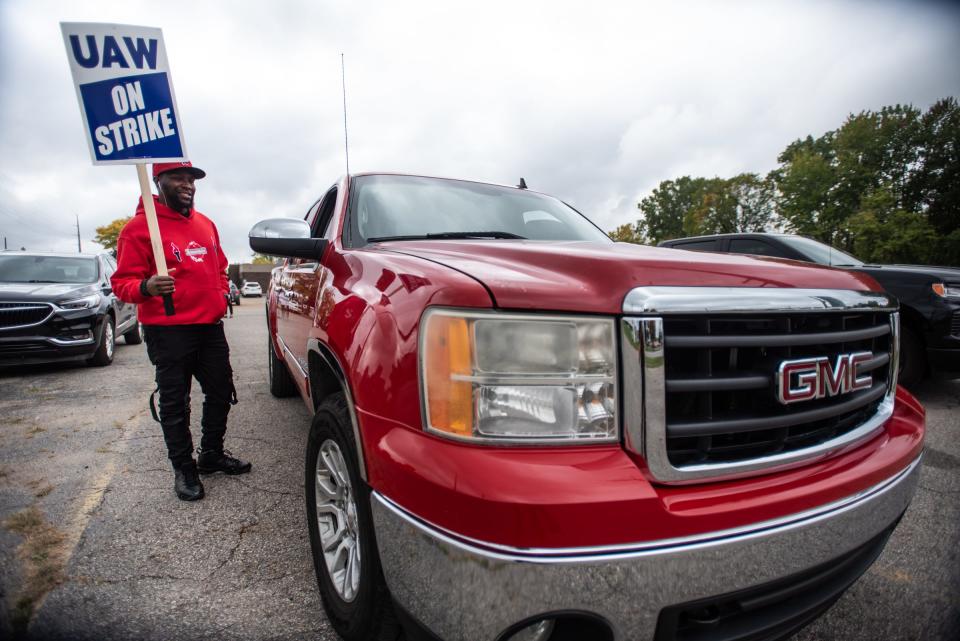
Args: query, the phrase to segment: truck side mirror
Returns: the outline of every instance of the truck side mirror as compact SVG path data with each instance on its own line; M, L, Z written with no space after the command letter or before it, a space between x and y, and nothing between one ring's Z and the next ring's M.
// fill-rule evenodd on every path
M327 240L311 238L310 226L303 220L287 218L273 218L260 221L253 226L249 233L249 246L256 252L267 255L280 257L295 258L320 259L327 245Z

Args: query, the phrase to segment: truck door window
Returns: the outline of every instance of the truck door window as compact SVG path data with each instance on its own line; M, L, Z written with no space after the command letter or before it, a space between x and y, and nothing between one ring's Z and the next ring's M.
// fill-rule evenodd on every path
M312 235L315 238L323 238L332 219L337 197L337 187L333 186L324 196L319 203L318 213L315 220L311 223Z
M734 253L776 257L786 257L785 252L762 240L756 239L730 239L729 252Z
M336 199L336 186L330 190L310 208L304 218L311 226L311 235L315 238L321 238L330 220ZM308 270L317 269L318 260L297 258L289 260L288 267L299 270Z
M698 251L717 251L719 248L717 239L709 239L711 240L696 241L685 243L680 243L673 246L673 248L678 249Z

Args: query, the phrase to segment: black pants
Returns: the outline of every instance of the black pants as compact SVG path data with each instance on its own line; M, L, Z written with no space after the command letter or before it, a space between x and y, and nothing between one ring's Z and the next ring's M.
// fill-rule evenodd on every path
M193 377L198 380L204 394L201 449L222 451L228 413L231 405L236 403L236 396L229 359L229 348L224 333L222 322L207 325L143 326L149 359L156 367L156 381L159 392L159 417L171 462L175 468L192 460L193 444L190 428L190 397Z

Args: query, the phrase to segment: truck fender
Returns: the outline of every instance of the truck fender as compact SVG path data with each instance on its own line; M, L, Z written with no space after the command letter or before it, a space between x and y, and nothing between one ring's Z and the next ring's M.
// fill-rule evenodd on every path
M324 344L315 338L309 338L308 343L308 354L310 394L315 411L325 396L338 390L343 391L347 404L354 440L357 445L357 458L360 475L364 482L368 482L364 451L352 393L339 358Z

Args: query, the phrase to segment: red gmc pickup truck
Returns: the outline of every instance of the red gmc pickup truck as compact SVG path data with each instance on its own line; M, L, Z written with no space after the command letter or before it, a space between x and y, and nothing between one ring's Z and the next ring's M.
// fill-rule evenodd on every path
M256 252L287 258L274 272L267 303L270 387L275 396L300 395L313 415L304 458L307 522L319 587L330 623L348 641L403 638L454 641L752 640L784 638L826 610L876 559L914 494L923 446L924 410L897 382L899 322L896 303L869 276L776 259L700 253L615 243L576 210L552 197L522 188L408 175L366 174L343 177L310 208L304 219L261 220L249 233Z

